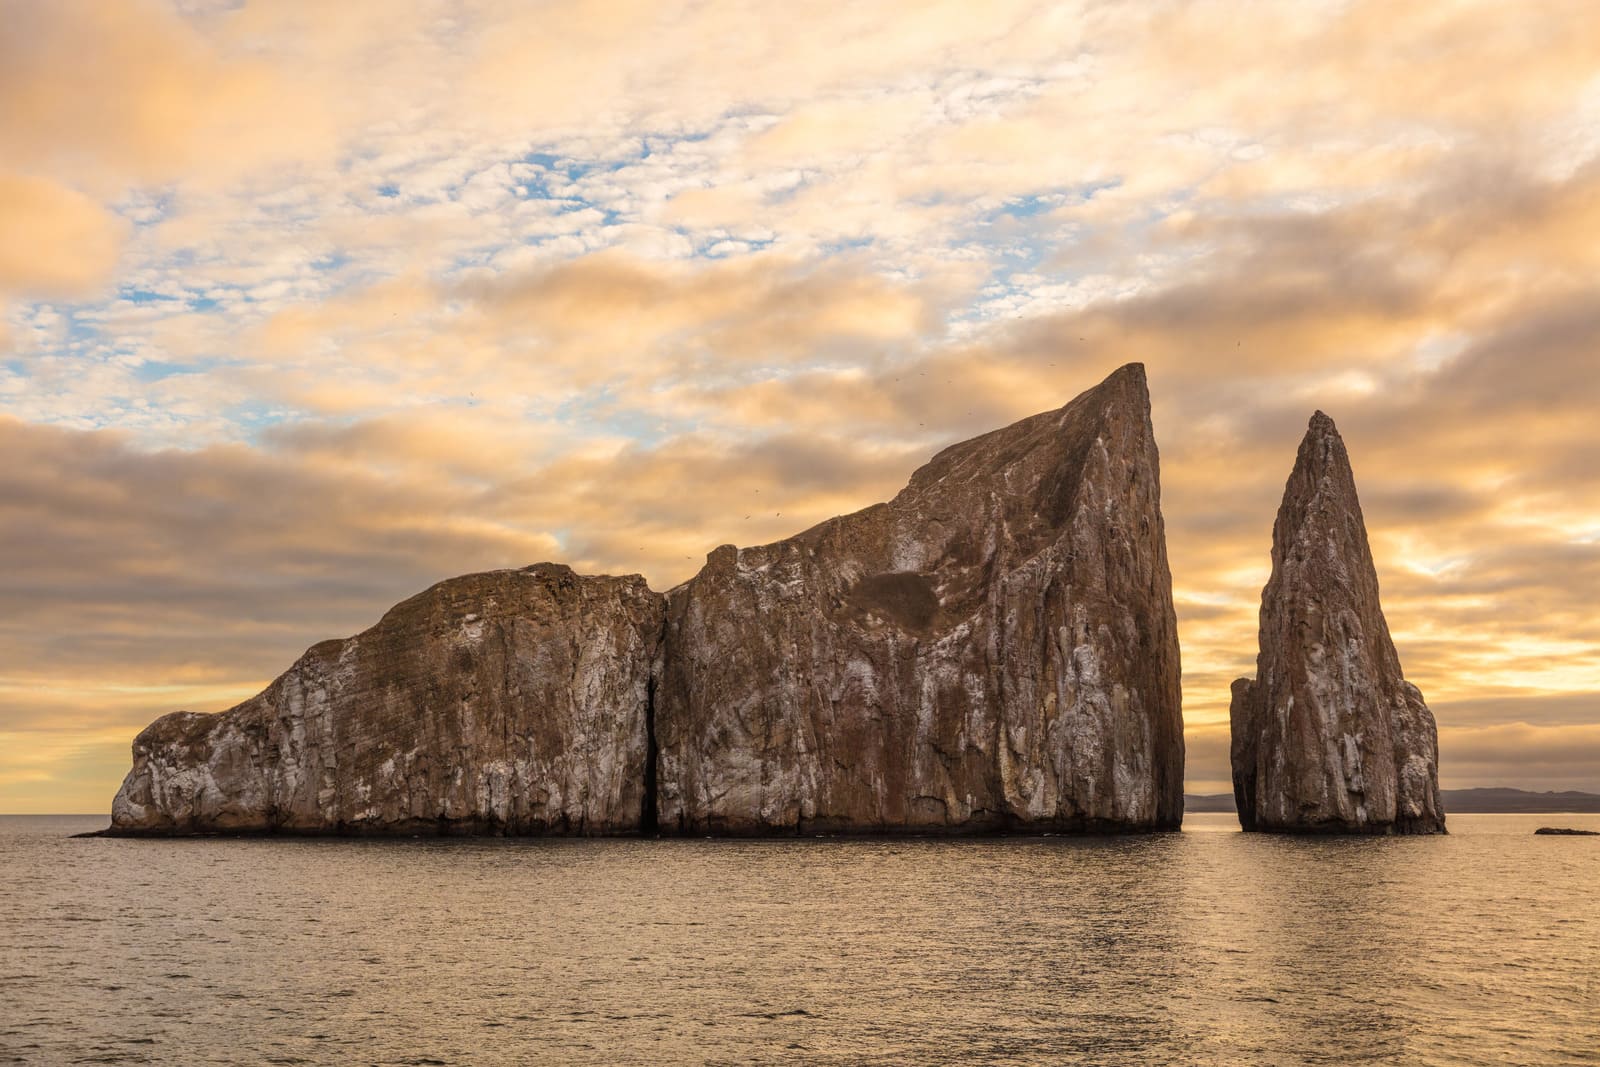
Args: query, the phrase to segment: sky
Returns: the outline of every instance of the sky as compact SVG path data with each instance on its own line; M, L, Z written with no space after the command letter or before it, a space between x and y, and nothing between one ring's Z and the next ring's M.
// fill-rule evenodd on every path
M1129 360L1148 366L1182 646L1189 791L1226 791L1229 681L1252 673L1273 518L1309 414L1331 413L1350 447L1393 638L1440 723L1442 785L1600 789L1600 19L1575 2L934 3L571 2L0 0L0 812L107 811L140 727L172 709L220 710L254 693L312 643L370 626L390 604L456 573L558 559L589 573L643 573L658 590L689 577L718 543L761 544L890 496L938 448L1065 402Z

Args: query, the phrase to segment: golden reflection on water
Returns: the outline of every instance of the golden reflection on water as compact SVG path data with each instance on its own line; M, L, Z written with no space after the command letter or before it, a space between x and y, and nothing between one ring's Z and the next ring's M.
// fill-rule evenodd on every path
M942 840L607 841L69 840L73 820L0 818L0 1062L251 1063L955 1062L1500 1064L1597 1062L1600 839L1532 837L1551 816L1452 816L1449 838L1302 839L1236 834L1230 815L1190 815L1185 833L1139 837ZM1600 816L1563 816L1557 821L1600 828Z

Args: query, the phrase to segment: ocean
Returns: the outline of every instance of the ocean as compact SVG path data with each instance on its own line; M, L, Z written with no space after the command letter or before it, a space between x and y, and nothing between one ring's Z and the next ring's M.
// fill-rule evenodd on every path
M723 1063L924 1064L1600 1064L1600 837L1534 837L1541 824L1600 829L1600 815L1452 815L1449 837L1304 839L1240 834L1231 814L1189 814L1182 834L1078 838L690 840L71 839L106 818L0 817L0 1063L321 1064Z

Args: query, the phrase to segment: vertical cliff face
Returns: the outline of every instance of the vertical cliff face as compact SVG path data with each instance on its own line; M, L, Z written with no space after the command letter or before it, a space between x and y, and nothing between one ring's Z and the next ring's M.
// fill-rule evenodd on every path
M178 713L156 721L134 743L134 766L113 803L114 833L182 833L202 831L612 833L637 830L646 812L647 708L664 624L664 601L639 578L579 577L565 566L542 564L519 571L498 571L446 581L390 610L376 626L353 638L317 644L261 694L221 715Z
M724 833L915 830L927 831L1141 829L1177 828L1181 820L1183 755L1178 649L1159 497L1158 460L1142 366L1125 367L1068 405L941 452L892 501L826 522L789 540L753 548L719 547L697 577L669 593L665 668L657 696L657 809L663 830Z
M1280 832L1409 833L1444 832L1444 817L1437 781L1436 723L1416 687L1405 681L1379 602L1378 584L1347 452L1332 420L1318 411L1305 434L1274 528L1271 577L1263 592L1257 677L1233 683L1231 717L1233 779L1243 829Z

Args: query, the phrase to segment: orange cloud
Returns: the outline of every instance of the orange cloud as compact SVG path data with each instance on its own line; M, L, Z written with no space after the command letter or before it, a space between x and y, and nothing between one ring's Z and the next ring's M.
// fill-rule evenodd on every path
M0 544L12 564L0 584L0 753L0 807L108 796L132 727L175 704L219 705L249 689L313 639L363 626L391 601L448 573L546 556L676 582L718 541L760 542L884 497L936 447L1057 404L1128 359L1149 364L1184 653L1192 781L1225 784L1227 682L1249 671L1273 514L1307 413L1330 409L1349 441L1402 661L1439 711L1447 782L1600 785L1560 748L1586 753L1599 683L1596 587L1600 250L1600 25L1579 0L1533 5L1083 5L1065 4L773 5L290 0L182 13L171 5L0 2L0 281L9 359L0 362Z
M71 174L86 186L114 192L126 179L153 180L221 174L236 176L268 160L299 157L331 147L327 109L296 84L287 67L276 67L245 52L228 52L165 6L141 0L110 5L67 1L45 5L9 0L0 5L6 33L0 36L0 157L37 171Z
M55 296L79 295L107 281L113 273L126 231L122 223L85 195L47 180L0 171L0 293Z

